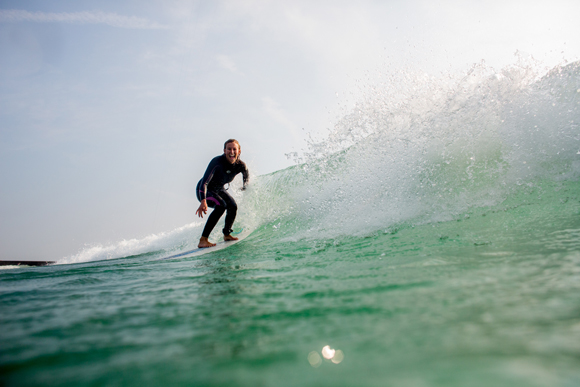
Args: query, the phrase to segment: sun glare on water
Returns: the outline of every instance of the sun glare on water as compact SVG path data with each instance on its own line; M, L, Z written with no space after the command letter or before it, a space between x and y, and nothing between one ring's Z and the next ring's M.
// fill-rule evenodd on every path
M311 366L316 368L320 366L323 362L322 358L332 361L332 363L337 364L341 363L344 359L344 353L339 349L336 350L331 348L328 344L321 349L322 357L321 357L319 353L315 351L310 352L308 355L308 360Z

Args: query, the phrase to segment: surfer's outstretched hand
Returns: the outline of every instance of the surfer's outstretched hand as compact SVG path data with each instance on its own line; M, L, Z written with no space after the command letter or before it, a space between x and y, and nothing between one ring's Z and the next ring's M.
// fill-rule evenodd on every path
M196 215L197 215L201 218L203 218L203 215L208 213L207 212L208 208L206 200L202 200L200 205L198 209L196 211Z

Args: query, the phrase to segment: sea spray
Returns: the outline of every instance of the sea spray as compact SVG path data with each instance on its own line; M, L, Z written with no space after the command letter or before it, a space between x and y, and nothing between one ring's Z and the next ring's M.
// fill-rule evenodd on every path
M326 139L310 144L309 150L300 156L302 164L261 178L252 203L243 212L264 213L263 223L269 222L292 239L309 238L333 238L346 235L362 235L395 227L456 219L470 209L496 205L523 186L533 186L540 179L577 179L580 174L580 132L577 127L580 117L580 65L576 63L560 66L543 73L533 64L517 63L498 72L479 63L456 83L424 76L393 78L369 90L366 97L337 123ZM393 91L405 91L398 95L393 95Z

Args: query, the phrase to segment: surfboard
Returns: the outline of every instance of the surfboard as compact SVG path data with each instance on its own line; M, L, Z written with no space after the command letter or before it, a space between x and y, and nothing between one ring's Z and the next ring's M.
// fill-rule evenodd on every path
M245 234L244 236L238 236L239 239L235 241L226 241L222 240L218 242L216 242L216 246L205 248L198 248L176 254L170 256L157 259L158 260L168 260L183 257L191 257L211 252L220 250L228 247L239 242L245 238ZM244 230L238 230L231 233L233 235L238 235Z
M0 260L0 266L44 266L57 263L54 261L32 261L14 260L10 261L4 260Z

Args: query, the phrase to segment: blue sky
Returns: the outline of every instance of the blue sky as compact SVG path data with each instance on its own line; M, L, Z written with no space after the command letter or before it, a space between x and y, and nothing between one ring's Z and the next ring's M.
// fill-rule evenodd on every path
M224 140L233 137L242 142L242 156L255 176L282 169L292 164L285 154L305 148L306 135L322 136L349 103L356 99L370 73L396 74L410 68L434 74L450 71L462 71L482 60L498 69L513 62L516 50L530 55L549 66L580 56L580 4L575 1L347 1L44 1L1 1L0 9L0 259L54 259L73 254L87 245L105 243L171 230L192 222L198 205L193 190L211 158L221 152Z

